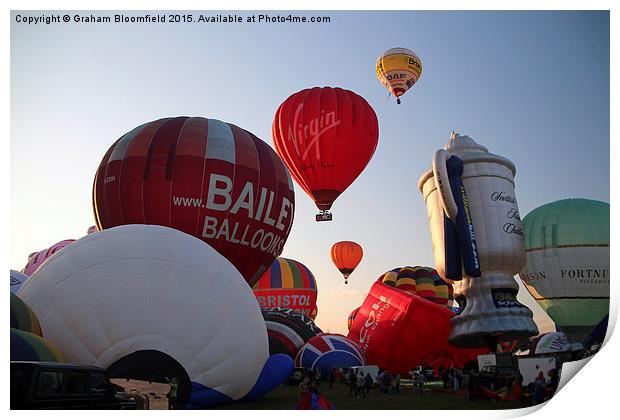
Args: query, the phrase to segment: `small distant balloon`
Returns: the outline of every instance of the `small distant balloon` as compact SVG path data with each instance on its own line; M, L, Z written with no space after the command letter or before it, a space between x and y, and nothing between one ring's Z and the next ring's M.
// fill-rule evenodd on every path
M397 103L401 104L400 97L413 87L420 77L422 72L422 63L419 57L411 50L404 48L393 48L386 51L377 59L376 66L376 72L379 80L397 99Z
M348 279L351 274L359 264L363 257L363 248L358 244L351 241L341 241L334 244L331 249L331 258L334 264L343 275L346 284L348 284Z

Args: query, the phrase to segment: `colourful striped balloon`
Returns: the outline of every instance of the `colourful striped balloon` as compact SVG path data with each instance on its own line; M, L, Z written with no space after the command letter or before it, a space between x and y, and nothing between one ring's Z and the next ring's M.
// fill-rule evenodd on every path
M435 269L430 267L416 266L407 266L393 269L382 275L379 279L385 284L403 290L411 294L417 295L431 301L450 308L453 306L453 289L452 285L441 278Z
M348 330L350 330L353 322L360 308L360 306L352 311L348 317L347 324Z
M294 359L301 347L311 338L322 332L314 323L310 318L302 314L291 309L275 308L270 308L261 310L266 325L269 342L269 349L270 355L279 354L287 354Z
M33 310L15 294L11 293L10 300L10 305L11 327L17 329L35 334L42 337L42 332L40 324Z
M297 261L290 259L278 257L271 266L253 286L253 291L258 301L261 308L289 308L310 317L315 310L318 291L315 278L311 271L304 265Z
M10 344L10 361L36 361L59 362L65 362L67 360L63 353L51 342L44 338L34 334L11 327Z

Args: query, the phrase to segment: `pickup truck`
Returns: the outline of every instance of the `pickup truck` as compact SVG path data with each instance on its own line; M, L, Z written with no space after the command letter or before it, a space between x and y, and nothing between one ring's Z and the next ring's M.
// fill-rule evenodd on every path
M12 361L10 369L10 409L136 409L137 404L135 400L128 398L122 387L111 383L106 370L99 367L83 365L53 362L16 362Z

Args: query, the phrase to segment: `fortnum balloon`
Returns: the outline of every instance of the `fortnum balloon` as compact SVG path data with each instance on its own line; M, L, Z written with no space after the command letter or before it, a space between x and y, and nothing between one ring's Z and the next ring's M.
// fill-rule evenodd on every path
M401 104L400 96L404 95L409 89L413 87L420 77L422 72L422 63L419 57L415 53L408 49L404 48L392 48L383 53L377 60L376 65L376 72L379 80L397 99L397 104Z
M351 274L359 264L363 257L363 248L358 244L351 241L341 241L334 244L331 249L331 259L334 264L343 275L346 284L348 284L348 279Z
M523 226L527 255L526 265L520 273L520 277L530 293L555 323L558 330L564 332L572 342L580 342L609 313L610 277L610 207L608 203L585 199L565 199L546 204L531 211L523 220Z
M248 131L231 124L217 120L198 117L177 117L162 119L144 124L122 136L106 153L96 173L93 189L93 201L97 230L128 224L162 225L177 229L202 240L224 256L239 270L251 287L281 252L291 229L294 211L294 194L292 181L282 161L267 144Z
M316 305L318 290L315 278L311 271L304 265L297 261L290 259L278 257L271 266L254 285L252 289L261 308L288 308L300 313L313 319L316 317Z
M175 229L154 225L125 225L89 234L64 248L38 270L21 288L18 295L37 315L46 338L56 344L70 362L105 367L112 377L161 382L167 377L179 377L179 400L194 408L240 400L254 399L282 383L293 371L293 360L284 354L270 356L266 327L251 289L236 268L213 248L200 240Z
M364 98L351 91L339 88L323 87L316 87L309 89L305 89L292 95L282 103L276 112L273 123L272 132L275 148L298 184L313 200L320 211L316 218L317 221L333 220L329 211L336 199L349 187L365 168L374 154L378 140L378 121L373 109Z

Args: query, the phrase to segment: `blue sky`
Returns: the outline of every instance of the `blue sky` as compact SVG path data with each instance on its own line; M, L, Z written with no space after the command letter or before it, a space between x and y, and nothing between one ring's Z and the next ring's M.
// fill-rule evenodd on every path
M365 97L377 112L380 131L379 144L372 161L356 182L335 202L333 223L314 223L315 206L300 188L296 188L296 220L282 255L302 261L315 273L319 286L319 325L326 330L345 332L347 314L361 302L372 282L385 271L401 265L434 265L425 206L416 185L419 177L430 165L432 154L448 140L451 129L468 135L495 153L508 157L517 165L516 192L522 217L537 206L563 198L580 197L609 201L609 13L602 12L298 12L294 15L331 16L331 24L78 24L28 25L15 22L16 14L38 16L40 12L11 12L11 214L11 268L22 269L29 254L63 239L82 237L93 222L90 194L94 173L105 151L118 137L141 123L166 116L189 115L221 119L244 127L272 145L271 126L276 107L291 94L306 87L327 85L348 88ZM424 70L419 81L398 107L375 77L374 60L389 47L405 46L420 55ZM329 258L329 247L338 240L355 240L364 246L365 256L346 288ZM537 321L549 324L538 310Z

